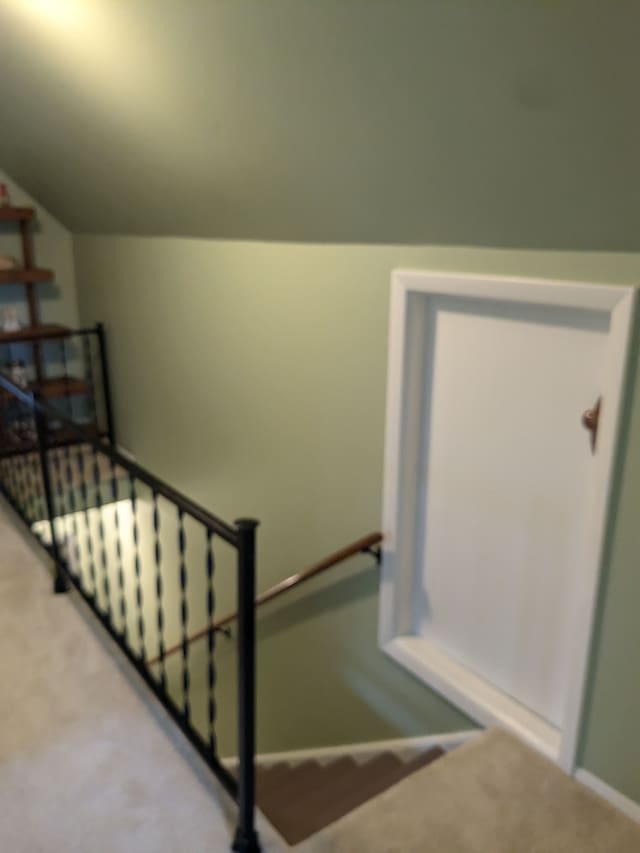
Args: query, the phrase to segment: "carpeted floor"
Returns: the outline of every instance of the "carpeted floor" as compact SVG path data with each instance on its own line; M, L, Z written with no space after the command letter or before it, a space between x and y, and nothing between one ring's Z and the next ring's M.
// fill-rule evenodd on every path
M236 808L142 682L82 604L70 596L52 596L50 579L39 550L26 541L5 509L0 507L0 804L0 852L7 853L223 853L230 849ZM263 820L259 828L266 852L273 853L288 848Z
M21 535L12 516L0 505L0 796L0 851L10 853L223 853L229 848L236 809L142 683L82 605L71 596L53 596L40 551ZM502 732L491 731L437 761L295 848L302 853L603 853L640 853L640 827L623 817L534 752ZM288 849L263 819L259 825L265 853Z
M505 732L491 730L425 768L295 848L300 853L479 853L640 853L640 827L563 773L554 765Z

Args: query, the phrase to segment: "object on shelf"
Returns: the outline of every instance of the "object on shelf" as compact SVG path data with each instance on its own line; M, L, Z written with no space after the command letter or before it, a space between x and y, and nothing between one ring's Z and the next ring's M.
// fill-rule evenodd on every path
M11 206L11 201L7 184L3 182L0 182L0 207L7 207Z
M17 310L13 307L5 307L2 311L1 315L0 326L1 331L6 333L11 332L17 332L22 328L18 318Z
M25 362L21 360L12 360L6 364L6 372L9 379L16 386L23 389L28 389L29 382L28 381Z
M21 418L14 423L14 428L21 443L35 443L37 439L37 435L34 422L32 418Z
M19 267L19 263L17 259L11 256L0 253L0 270L9 270L14 269Z

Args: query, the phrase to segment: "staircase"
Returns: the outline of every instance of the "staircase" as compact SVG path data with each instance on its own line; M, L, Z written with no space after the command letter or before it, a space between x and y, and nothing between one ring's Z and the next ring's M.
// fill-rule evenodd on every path
M311 759L295 765L286 762L280 762L267 767L257 767L257 803L264 815L290 845L299 843L437 759L445 753L441 747L435 747L406 761L391 752L383 752L364 762L356 762L350 755L324 763Z

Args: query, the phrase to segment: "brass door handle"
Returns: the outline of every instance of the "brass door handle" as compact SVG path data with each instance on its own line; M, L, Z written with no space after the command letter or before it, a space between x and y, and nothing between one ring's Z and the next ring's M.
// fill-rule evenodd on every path
M593 453L595 453L596 447L598 430L602 399L600 396L594 406L583 413L581 420L582 424L591 434L591 448Z

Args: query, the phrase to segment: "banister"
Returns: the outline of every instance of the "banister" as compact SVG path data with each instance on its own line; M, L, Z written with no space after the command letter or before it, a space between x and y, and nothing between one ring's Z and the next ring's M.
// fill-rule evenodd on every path
M372 532L328 556L307 568L281 581L268 589L255 598L255 607L259 606L280 596L289 590L299 586L314 577L358 554L372 552L375 546L382 542L383 536L382 532ZM238 618L238 612L234 611L216 620L213 624L199 630L189 637L187 641L189 644L207 636L211 630L219 630L233 622ZM182 642L166 649L163 656L163 660L184 648ZM156 664L161 660L159 655L147 661L149 666ZM374 552L378 560L379 552Z
M71 389L65 344L60 345L64 375L53 380L55 387L45 386L39 374L33 391L19 387L0 373L0 492L55 562L54 592L77 591L239 807L233 851L259 853L261 847L255 827L255 628L256 520L242 517L231 526L119 452L113 444L100 441L92 346L85 346L84 379ZM214 560L212 542L219 537L235 548L238 613L236 668L238 769L234 776L219 760L216 735L216 709L213 693L216 675L213 642L208 649L207 679L209 691L207 736L193 724L191 697L192 668L187 649L189 604L195 595L187 584L187 555L191 536L185 532L185 515L204 525L206 549L197 546L207 577L207 622L215 621L213 582ZM146 662L144 606L155 608L159 651L164 649L165 612L177 612L184 645L180 698L169 693L166 672L161 664L160 678L155 678ZM167 511L177 530L179 595L164 595L166 570L162 558L161 536ZM74 422L67 413L48 403L49 396L62 396L61 391L68 397L73 393L91 394L97 429L91 430ZM130 552L127 543L123 550L117 501L127 500L131 514L131 551L135 597L128 612L124 554ZM151 490L152 548L144 548L139 516L140 483ZM98 326L86 334L98 334L104 393L109 396L103 328ZM145 602L142 580L153 572L156 601ZM86 553L79 553L80 520L85 521ZM113 529L102 511L108 504L113 510ZM110 475L103 470L101 456L111 462ZM109 435L113 440L113 418L109 417ZM114 542L114 561L108 551L110 542ZM129 483L118 484L128 474ZM70 516L73 533L67 530Z

